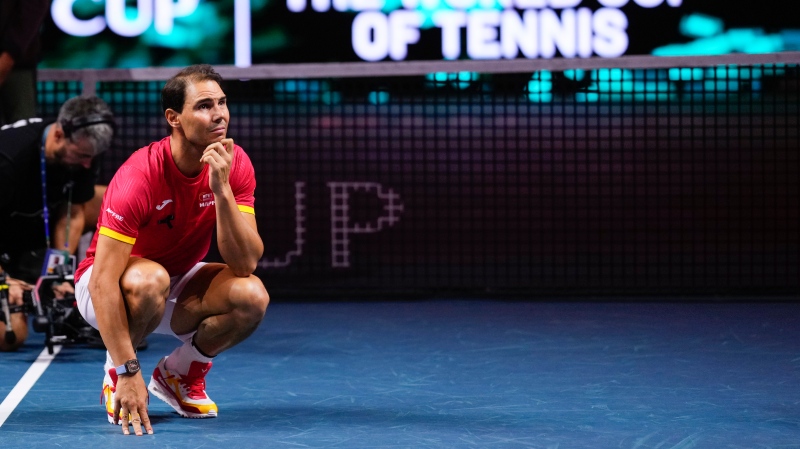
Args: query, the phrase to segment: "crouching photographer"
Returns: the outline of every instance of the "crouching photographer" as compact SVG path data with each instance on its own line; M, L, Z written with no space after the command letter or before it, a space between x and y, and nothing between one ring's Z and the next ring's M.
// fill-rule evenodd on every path
M0 351L12 351L18 349L28 337L28 323L26 312L33 310L30 297L47 268L45 259L49 249L55 248L68 254L75 254L85 221L84 204L93 198L99 172L99 164L96 157L109 148L114 133L114 119L110 108L98 96L74 97L64 103L55 122L48 122L38 118L22 120L0 128L0 234L0 260L2 309L0 313ZM51 282L47 294L57 298L64 298L75 292L71 282L58 282Z

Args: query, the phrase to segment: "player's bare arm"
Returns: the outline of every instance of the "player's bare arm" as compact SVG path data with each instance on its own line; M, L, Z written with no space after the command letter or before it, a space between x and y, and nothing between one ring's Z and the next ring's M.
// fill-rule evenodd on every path
M104 343L115 365L119 366L128 360L137 358L131 337L128 316L120 285L120 280L130 260L132 245L111 238L101 234L98 239L93 271L89 285L89 290L92 297L99 330ZM123 433L127 435L130 431L127 417L130 415L134 420L134 432L138 435L142 435L142 424L148 433L153 433L147 410L147 388L140 372L131 376L119 376L116 387L114 410L115 425L118 421L121 414L124 418L122 424Z
M201 160L209 166L209 186L215 196L215 204L217 215L217 243L221 256L235 274L242 277L248 276L254 272L263 253L263 243L258 233L255 217L251 214L241 212L238 208L229 181L234 149L233 139L227 138L209 145L204 152Z

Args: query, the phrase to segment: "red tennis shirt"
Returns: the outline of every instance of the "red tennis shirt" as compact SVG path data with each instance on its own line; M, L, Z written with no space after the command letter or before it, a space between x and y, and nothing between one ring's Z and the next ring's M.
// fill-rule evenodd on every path
M209 186L207 164L197 177L188 178L179 171L171 155L170 138L167 137L137 151L121 166L112 179L103 199L96 232L87 253L87 258L82 261L75 274L76 281L93 264L98 236L103 235L133 245L131 255L146 258L162 265L172 277L184 273L204 258L209 249L216 220L216 213L214 196ZM234 145L234 154L229 180L239 211L254 214L254 193L256 184L253 165L241 146Z

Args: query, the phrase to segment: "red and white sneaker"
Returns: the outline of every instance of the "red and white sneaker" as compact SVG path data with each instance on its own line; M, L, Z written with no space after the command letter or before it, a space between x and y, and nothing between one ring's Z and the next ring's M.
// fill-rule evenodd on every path
M165 363L167 357L163 357L157 365L153 373L148 388L151 393L171 406L183 417L192 418L212 418L218 416L218 409L216 405L208 396L205 391L205 376L211 367L213 363L192 362L186 375L182 376L167 369Z
M116 385L118 377L115 368L106 366L102 392L101 395L101 405L104 401L106 408L108 421L112 424L114 423L114 408ZM124 416L120 415L119 425L121 425L123 417ZM129 417L129 423L131 418Z

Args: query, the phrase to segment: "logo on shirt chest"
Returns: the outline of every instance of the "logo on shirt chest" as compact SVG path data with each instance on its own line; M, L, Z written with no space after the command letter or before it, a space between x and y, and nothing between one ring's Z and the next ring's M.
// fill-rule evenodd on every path
M175 218L174 214L170 214L156 223L161 224L166 224L169 229L173 228L172 220L176 219Z
M174 212L172 213L168 214L157 220L158 225L166 225L168 229L173 229L173 224L172 222L175 218ZM162 200L160 204L156 205L155 208L157 211L161 211L165 209L170 203L173 203L173 207L171 209L174 211L174 201L172 198Z
M202 208L212 206L216 205L215 204L213 193L203 193L199 195L199 207Z
M166 205L174 201L171 199L167 199L163 201L162 202L161 204L156 206L156 208L159 212L160 211L166 207Z

